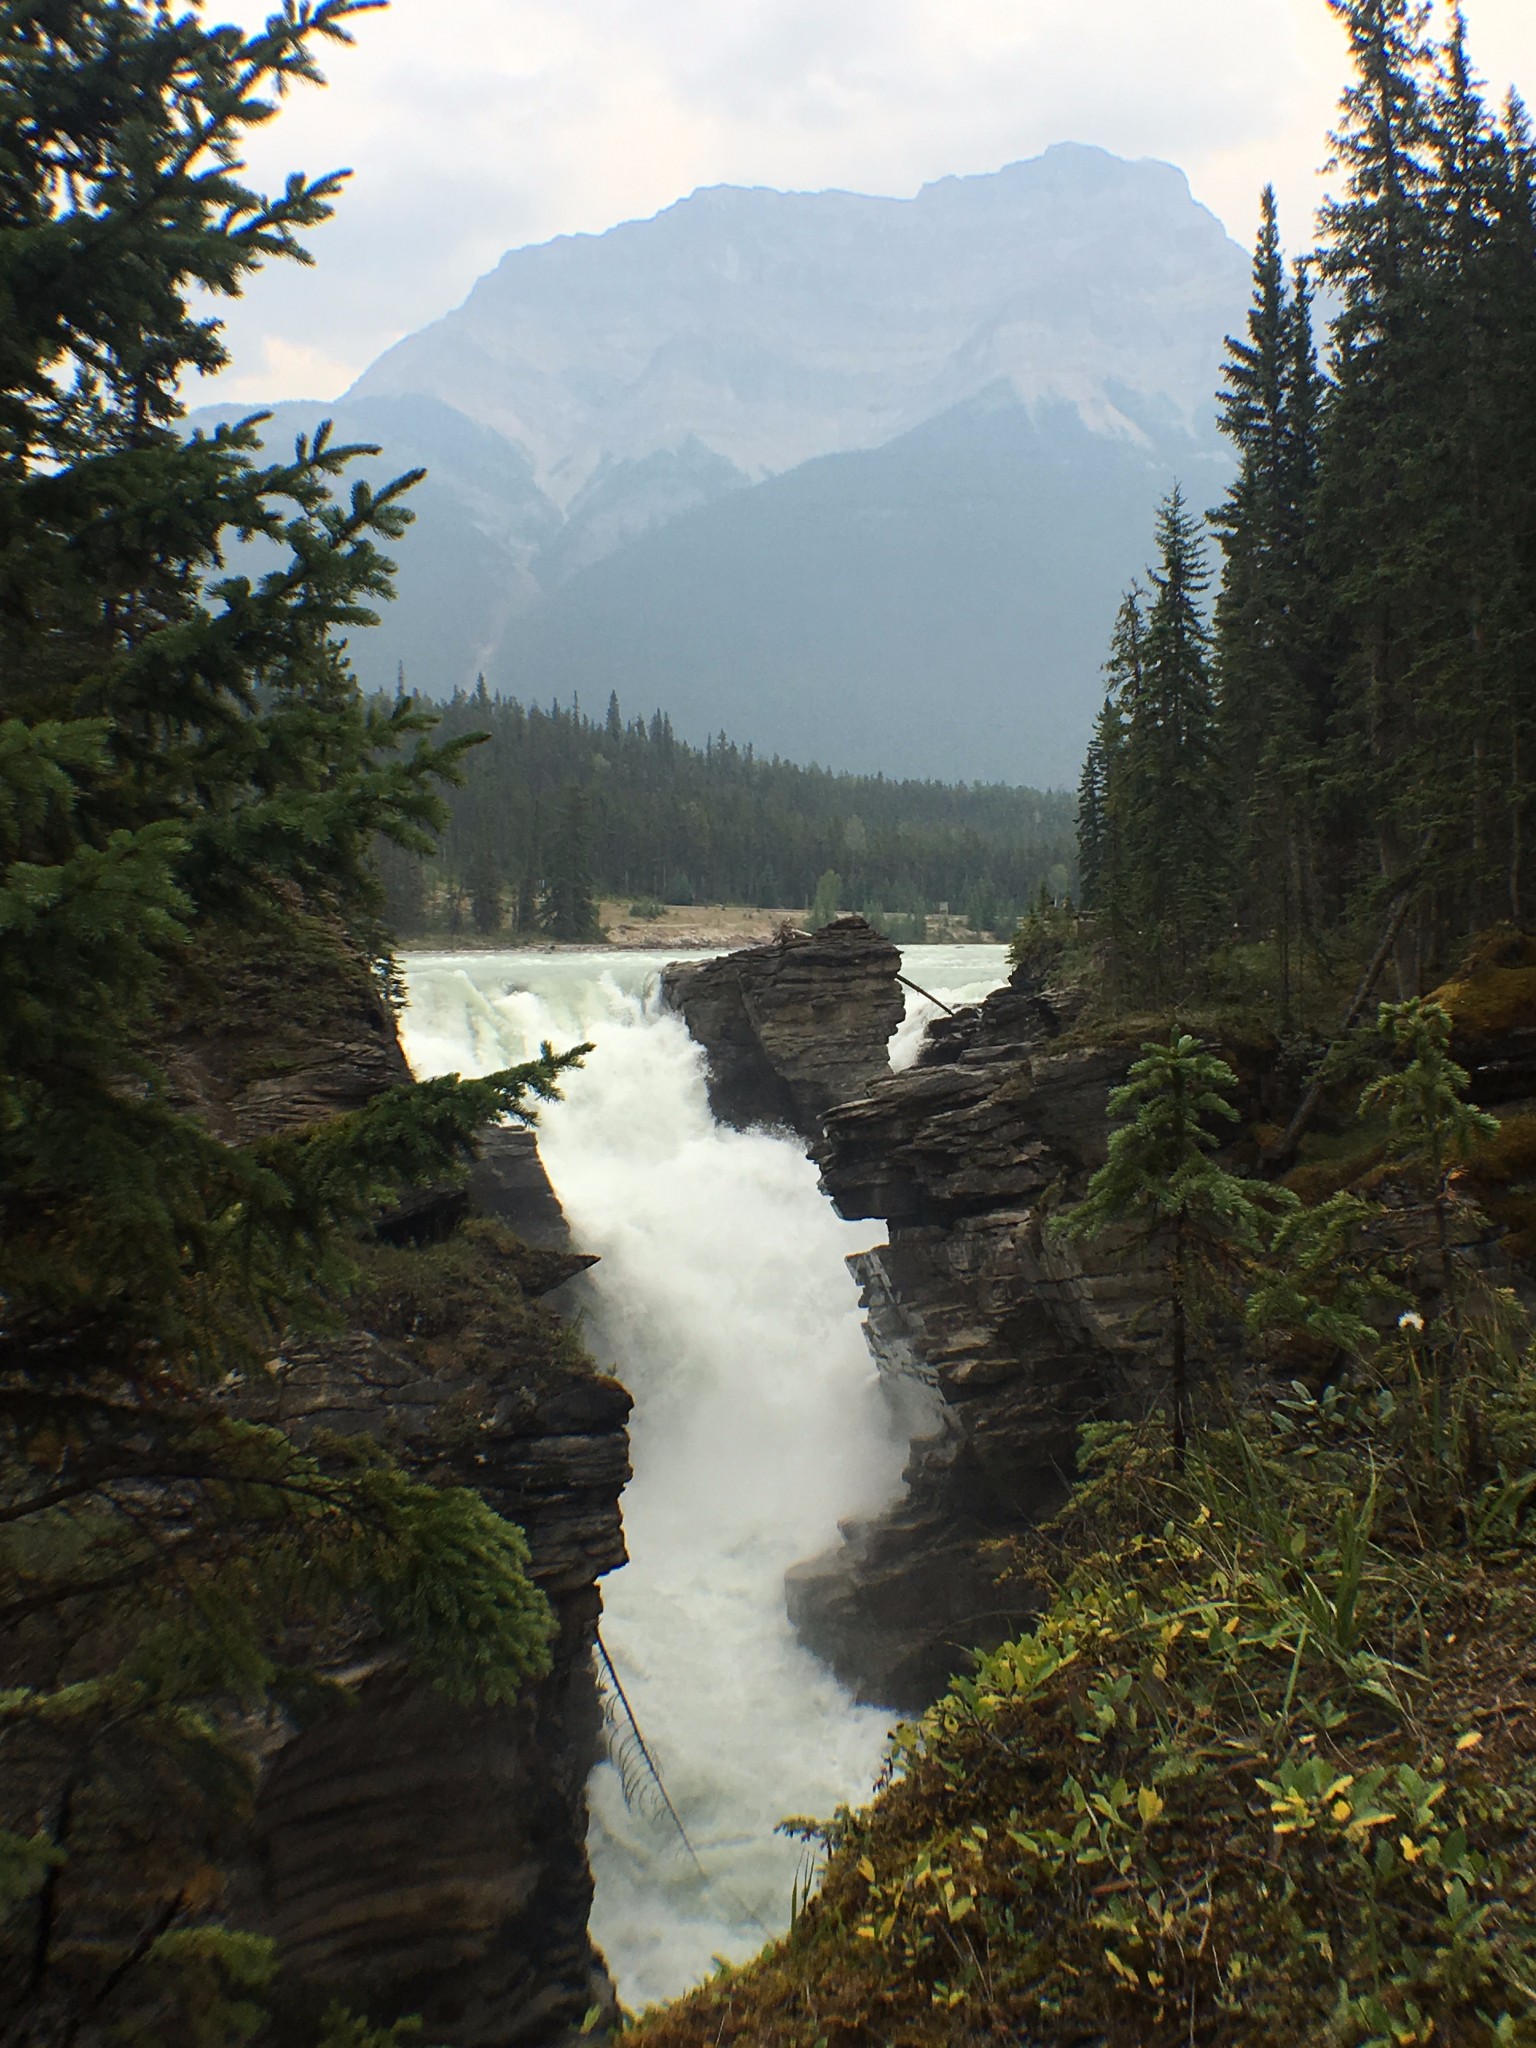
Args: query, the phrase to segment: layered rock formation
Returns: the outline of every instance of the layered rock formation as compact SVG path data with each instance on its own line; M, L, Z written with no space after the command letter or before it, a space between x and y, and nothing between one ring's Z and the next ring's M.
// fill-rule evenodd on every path
M905 1499L888 1516L846 1527L842 1548L790 1575L790 1611L801 1634L864 1698L911 1708L932 1697L973 1646L1003 1638L1026 1618L1002 1601L988 1544L1051 1511L1070 1484L1081 1425L1135 1400L1143 1371L1147 1286L1136 1259L1111 1243L1085 1247L1056 1240L1044 1225L1061 1200L1076 1196L1105 1154L1107 1093L1126 1071L1123 1048L1057 1043L1080 998L1068 992L1010 986L931 1028L917 1064L829 1113L815 1151L827 1191L844 1217L885 1219L890 1239L856 1261L872 1349L885 1372L922 1375L940 1395L935 1432L914 1444Z
M1042 984L1023 969L979 1005L933 1023L914 1067L875 1073L865 1002L882 1032L897 967L866 950L864 980L802 953L791 1019L815 1015L814 974L828 972L821 1018L851 1031L864 1086L824 1111L810 1149L840 1215L885 1221L889 1241L850 1262L860 1282L870 1348L894 1387L929 1390L928 1426L913 1442L904 1500L880 1518L845 1524L841 1546L789 1574L788 1607L801 1636L867 1701L910 1709L928 1702L973 1649L1002 1639L1029 1618L1001 1593L994 1545L1052 1511L1070 1487L1082 1425L1100 1417L1144 1412L1162 1398L1153 1289L1140 1253L1111 1233L1090 1244L1064 1240L1048 1227L1058 1208L1079 1198L1108 1148L1107 1098L1135 1056L1136 1040L1075 1031L1083 992ZM1443 989L1477 1098L1500 1106L1504 1129L1469 1170L1471 1191L1495 1225L1458 1200L1450 1240L1457 1260L1503 1285L1522 1284L1518 1260L1531 1257L1536 1119L1530 1112L1536 948L1514 937L1478 960L1471 978ZM772 976L750 953L710 963L707 1000L679 1002L720 1076L716 1109L733 1121L769 1120L770 1078L786 1093L794 1065L773 1035ZM1382 1153L1369 1137L1342 1177L1375 1172L1382 1251L1412 1289L1432 1296L1436 1220L1409 1176L1381 1181ZM1285 1121L1300 1081L1271 1042L1222 1045L1237 1074L1243 1127ZM815 1071L832 1086L838 1049L819 1043ZM821 1089L785 1120L805 1132ZM1334 1118L1354 1121L1353 1092ZM1282 1376L1313 1367L1278 1360Z
M867 1701L910 1708L931 1699L970 1648L1016 1629L1023 1616L1001 1603L988 1544L1050 1510L1068 1486L1082 1423L1128 1404L1140 1372L1147 1289L1133 1259L1107 1245L1086 1249L1050 1238L1043 1223L1060 1198L1078 1194L1105 1152L1107 1091L1125 1074L1124 1049L1056 1044L1079 999L1066 992L1008 985L977 1007L934 1022L916 1066L891 1074L884 1046L900 1010L899 955L858 920L845 918L815 936L667 970L663 986L709 1056L712 1104L725 1121L786 1123L809 1137L827 1192L845 1218L884 1220L890 1240L855 1261L873 1353L895 1389L928 1388L926 1432L914 1442L904 1501L878 1520L846 1526L840 1549L794 1570L787 1585L791 1616L803 1637Z
M663 995L708 1054L708 1096L716 1117L735 1126L782 1125L814 1140L826 1113L888 1070L887 1042L903 1016L898 950L858 915L844 915L812 935L788 930L777 940L702 963L671 963L662 974Z
M283 2024L296 2033L336 1998L381 2021L419 2013L428 2039L455 2048L565 2048L592 2007L612 2010L612 1986L586 1932L592 1885L585 1852L585 1781L601 1739L592 1657L601 1575L625 1561L618 1497L628 1476L627 1391L592 1367L547 1299L593 1261L574 1251L529 1131L491 1132L468 1187L427 1191L382 1222L376 1243L358 1248L359 1279L341 1333L287 1344L270 1367L267 1393L241 1405L302 1435L312 1429L374 1436L409 1468L438 1483L472 1486L527 1533L533 1573L558 1622L550 1675L509 1706L463 1708L408 1674L386 1641L338 1632L321 1653L342 1699L250 1730L258 1777L249 1851L230 1873L231 1918L277 1939ZM237 960L209 962L205 984L189 988L169 1062L181 1097L219 1131L248 1140L351 1108L410 1076L389 1014L366 967L327 924L295 919L269 954L253 945Z
M460 2048L550 2048L574 2039L588 2009L611 2004L611 1986L585 1931L593 1887L585 1853L585 1781L601 1740L591 1658L600 1605L596 1579L625 1560L616 1501L628 1474L625 1389L571 1358L552 1317L532 1301L587 1262L551 1249L531 1249L484 1220L429 1252L382 1251L366 1261L365 1326L324 1344L287 1349L274 1370L273 1410L289 1426L374 1434L411 1468L439 1482L472 1486L528 1535L532 1574L550 1600L558 1625L551 1674L510 1706L460 1707L404 1671L385 1643L350 1644L341 1668L351 1703L311 1725L270 1730L256 1813L255 1920L278 1939L287 2010L308 2015L335 1996L378 2017L420 2013L432 2039Z

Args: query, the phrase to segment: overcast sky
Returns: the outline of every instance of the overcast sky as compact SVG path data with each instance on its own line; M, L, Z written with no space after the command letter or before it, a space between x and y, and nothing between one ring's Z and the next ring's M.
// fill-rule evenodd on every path
M359 20L356 46L328 58L328 89L301 88L251 156L257 181L349 165L355 172L336 219L311 237L316 269L275 266L228 313L234 369L192 399L334 398L385 346L455 305L507 248L649 215L699 186L721 182L904 195L945 174L987 172L1065 139L1174 162L1242 244L1250 243L1261 183L1276 182L1292 246L1305 243L1327 131L1344 74L1343 37L1322 0L729 0L394 0L388 11ZM1466 0L1474 57L1496 95L1513 82L1536 101L1536 0ZM262 0L208 0L209 19L260 20Z

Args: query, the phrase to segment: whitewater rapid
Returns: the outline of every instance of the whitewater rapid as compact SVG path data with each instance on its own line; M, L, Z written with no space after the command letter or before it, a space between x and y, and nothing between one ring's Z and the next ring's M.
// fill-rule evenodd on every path
M603 1638L698 1860L644 1797L628 1808L615 1766L599 1764L589 1786L595 1897L591 1929L630 2008L679 1995L721 1959L742 1960L785 1927L805 1850L774 1831L787 1814L825 1815L867 1796L881 1763L891 1716L858 1705L793 1636L784 1613L785 1570L836 1543L839 1519L875 1511L899 1495L907 1441L871 1366L845 1257L868 1247L879 1226L839 1221L796 1139L717 1126L705 1100L702 1056L679 1021L648 1000L663 954L412 954L402 1034L415 1073L485 1073L530 1057L541 1043L593 1042L593 1054L540 1116L540 1151L579 1245L601 1258L585 1287L584 1341L635 1395L630 1442L635 1475L622 1500L630 1565L604 1580ZM911 948L905 972L948 1003L976 998L1003 978L1002 948ZM914 996L892 1047L893 1065L909 1063L933 1006Z

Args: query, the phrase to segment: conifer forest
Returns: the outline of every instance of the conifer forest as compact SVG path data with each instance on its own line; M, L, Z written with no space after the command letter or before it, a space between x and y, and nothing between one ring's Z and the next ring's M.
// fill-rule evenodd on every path
M1356 70L1333 143L1341 194L1323 210L1317 248L1288 263L1272 190L1266 190L1246 331L1231 339L1219 405L1237 473L1214 517L1216 568L1196 509L1175 493L1158 519L1154 563L1124 597L1105 670L1107 691L1078 792L1082 900L1102 921L1128 983L1169 994L1218 946L1270 944L1280 1010L1347 932L1382 936L1403 994L1429 986L1471 931L1529 920L1533 691L1529 659L1536 535L1528 394L1536 346L1536 146L1520 99L1490 107L1477 84L1459 11L1443 44L1428 40L1422 8L1341 6ZM1315 304L1332 309L1319 333Z
M998 786L900 782L761 759L721 734L700 750L676 738L665 711L626 721L616 696L599 724L575 706L542 708L492 696L482 686L442 706L438 734L449 742L486 735L465 759L463 783L447 793L448 821L433 860L382 848L381 866L393 924L407 934L444 926L487 934L549 930L556 921L548 902L576 866L593 892L619 900L809 907L821 877L831 871L843 886L842 908L866 910L883 926L914 927L943 903L978 929L1009 930L1044 887L1056 897L1068 894L1074 850L1074 805L1068 794ZM556 936L591 937L591 931L569 929ZM573 836L572 793L581 813Z
M1173 484L1104 631L1103 699L1075 792L846 773L676 734L666 704L555 702L551 689L365 692L348 648L391 604L422 470L365 482L382 451L317 420L278 458L251 415L188 417L256 274L304 264L348 173L257 177L267 128L370 28L383 0L282 0L258 27L188 0L0 0L0 2048L1334 2048L1536 2048L1536 128L1478 76L1471 5L1315 0L1348 63L1315 233L1264 190L1248 303L1212 394L1231 479L1216 506ZM772 941L621 987L602 902L786 910ZM1010 943L932 994L900 973L939 910ZM877 1738L883 1760L798 1814L760 1761L810 1748L829 1772ZM683 1646L705 1673L662 1738L632 1702ZM848 1487L865 1452L890 1468L886 1495L798 1501L812 1451ZM648 492L690 489L715 457L697 441L633 464ZM743 1845L799 1860L747 1901L716 1873ZM654 1997L631 1996L622 1971L676 1940L691 1963ZM752 1797L714 1795L708 1741L727 1724ZM768 1504L732 1549L709 1518L761 1481ZM625 1588L651 1569L654 1603L621 1647ZM766 1617L755 1662L728 1632L753 1599ZM837 190L842 253L875 201ZM733 1062L753 1112L711 1094ZM604 240L560 232L553 269ZM681 380L706 351L659 351Z

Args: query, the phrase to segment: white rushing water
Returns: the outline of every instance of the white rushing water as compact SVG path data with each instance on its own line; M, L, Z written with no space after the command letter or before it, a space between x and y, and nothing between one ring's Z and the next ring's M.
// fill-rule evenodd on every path
M870 1363L845 1257L873 1243L881 1226L839 1221L796 1139L717 1126L705 1100L702 1057L679 1021L646 1001L663 954L416 954L407 961L406 1048L417 1075L488 1072L532 1056L541 1042L595 1044L586 1066L540 1115L540 1151L580 1246L601 1256L587 1286L586 1342L633 1392L632 1479L622 1502L630 1565L604 1581L603 1637L698 1858L691 1861L667 1822L625 1804L617 1770L603 1763L591 1778L594 1933L629 2007L676 1996L709 1971L713 1958L743 1959L786 1926L802 1849L773 1830L788 1813L822 1815L867 1796L882 1758L890 1716L859 1706L791 1634L782 1596L786 1568L836 1543L838 1519L875 1510L898 1495L906 1448ZM948 1004L975 999L1003 978L1002 948L909 948L905 972ZM912 995L892 1060L909 1063L933 1006Z

